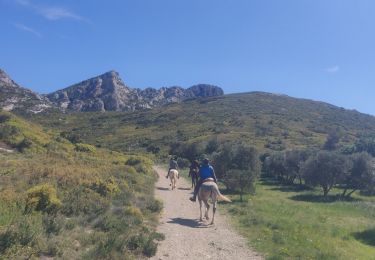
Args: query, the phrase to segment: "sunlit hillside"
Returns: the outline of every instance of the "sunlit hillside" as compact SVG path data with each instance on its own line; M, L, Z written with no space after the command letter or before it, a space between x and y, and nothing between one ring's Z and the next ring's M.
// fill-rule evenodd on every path
M155 109L131 113L108 112L104 113L78 113L66 114L36 115L34 119L45 126L64 131L64 134L73 140L86 142L99 147L108 147L120 151L146 151L156 153L167 152L170 145L176 142L205 142L216 137L221 140L236 141L243 141L255 146L261 151L277 151L299 147L321 147L325 141L328 134L334 132L340 136L340 147L344 148L353 144L357 139L372 136L375 132L375 117L352 110L348 110L325 103L260 92L235 94L205 99L192 100Z
M82 143L72 143L53 131L46 131L39 127L7 112L0 112L0 185L0 258L9 259L20 259L40 257L55 257L68 259L89 258L117 258L125 256L129 258L141 258L155 254L156 248L155 240L162 237L154 231L157 220L157 214L161 208L161 203L153 199L152 193L155 177L151 168L152 162L144 156L128 155L97 148L91 145Z

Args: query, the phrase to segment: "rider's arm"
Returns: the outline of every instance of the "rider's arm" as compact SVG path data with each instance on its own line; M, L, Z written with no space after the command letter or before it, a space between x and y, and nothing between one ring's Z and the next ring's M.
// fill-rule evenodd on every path
M212 168L212 176L215 182L216 184L217 182L217 178L214 170L212 166L211 170Z

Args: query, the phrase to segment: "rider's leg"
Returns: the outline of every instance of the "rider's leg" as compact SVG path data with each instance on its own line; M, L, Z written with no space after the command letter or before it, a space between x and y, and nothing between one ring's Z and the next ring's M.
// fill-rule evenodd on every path
M167 179L169 176L169 174L171 169L170 167L166 176Z
M196 201L196 197L198 193L200 187L203 182L203 181L201 178L196 185L195 187L193 196L189 198L190 200L195 202Z

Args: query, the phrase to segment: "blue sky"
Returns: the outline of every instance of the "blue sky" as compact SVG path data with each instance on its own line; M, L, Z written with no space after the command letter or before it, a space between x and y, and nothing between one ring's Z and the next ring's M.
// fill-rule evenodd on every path
M223 88L226 93L265 91L329 102L335 105L375 115L375 6L375 1L371 0L131 0L108 0L104 1L74 0L57 1L51 0L0 0L0 66L19 84L40 93L48 93L113 69L118 71L127 85L140 88L178 85L186 87L199 83L215 84Z

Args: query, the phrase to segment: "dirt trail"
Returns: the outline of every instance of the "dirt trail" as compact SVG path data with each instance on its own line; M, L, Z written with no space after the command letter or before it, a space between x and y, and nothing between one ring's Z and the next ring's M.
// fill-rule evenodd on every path
M199 222L199 202L193 203L188 199L191 195L190 183L182 178L178 180L176 190L171 191L169 186L170 180L165 178L166 172L163 168L156 166L154 168L159 175L159 179L156 184L156 197L162 200L164 204L164 209L162 213L158 232L165 234L166 239L159 244L157 254L150 259L171 259L175 260L186 259L218 259L223 260L228 259L232 260L245 259L263 259L260 255L250 249L247 244L247 241L235 232L220 213L220 205L218 205L219 210L216 213L214 226L208 225L209 222ZM212 217L212 211L210 210L210 217Z

